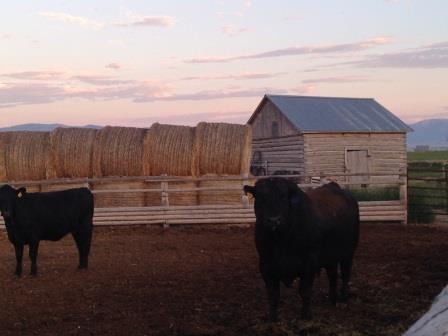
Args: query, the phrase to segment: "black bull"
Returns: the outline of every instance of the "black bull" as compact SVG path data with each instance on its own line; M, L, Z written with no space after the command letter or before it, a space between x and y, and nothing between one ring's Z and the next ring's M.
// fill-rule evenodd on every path
M269 314L272 321L277 320L277 311L280 293L280 281L289 287L295 278L300 277L300 284L299 293L303 301L301 317L305 319L311 318L311 311L310 306L313 282L315 275L322 268L326 269L329 280L329 297L332 303L336 304L338 297L337 289L338 267L340 267L342 282L339 300L344 301L348 299L349 284L354 253L356 249L359 237L359 210L357 201L347 192L343 190L335 183L330 183L305 193L294 182L278 177L259 180L254 187L244 185L244 191L253 195L255 199L256 224L255 229L255 241L258 254L260 271L266 286L269 302Z
M24 245L29 245L29 254L31 261L31 275L37 275L37 258L39 242L43 240L57 241L70 232L73 236L79 252L79 268L87 268L92 234L92 222L94 207L93 195L89 189L85 188L72 189L61 191L37 193L27 193L25 188L15 189L8 185L3 185L0 189L0 210L5 222L8 237L15 248L17 262L15 274L20 276L22 272L22 260Z

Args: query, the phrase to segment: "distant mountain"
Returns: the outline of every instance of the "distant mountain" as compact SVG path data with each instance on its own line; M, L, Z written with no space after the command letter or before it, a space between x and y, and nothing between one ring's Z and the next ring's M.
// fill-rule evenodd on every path
M69 126L61 124L40 124L28 123L30 124L26 124L16 125L8 127L0 128L0 132L15 131L35 131L48 132L54 130L55 128L62 127L66 128L69 127L75 127L90 128L99 129L103 127L101 126L96 125L74 126Z
M430 147L448 147L448 119L428 119L409 125L414 131L409 133L407 143L408 147L414 147L417 145L427 145Z

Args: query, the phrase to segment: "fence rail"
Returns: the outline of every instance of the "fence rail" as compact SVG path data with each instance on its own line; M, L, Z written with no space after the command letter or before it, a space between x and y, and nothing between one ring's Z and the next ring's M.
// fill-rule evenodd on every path
M166 226L170 225L191 224L237 224L254 223L255 217L252 202L243 192L242 188L243 184L252 184L257 180L266 176L249 176L205 177L200 178L188 177L169 177L165 176L155 177L142 176L138 177L89 178L68 180L66 179L35 181L23 181L10 183L17 187L24 186L28 187L32 186L40 190L45 190L49 186L83 185L91 189L92 193L98 196L106 194L121 194L126 195L138 193L149 194L160 194L160 204L153 206L119 206L95 207L94 224L98 226L113 225L130 225L157 224ZM405 223L407 219L406 208L406 174L396 174L396 179L384 174L369 174L369 176L384 177L384 180L379 180L363 182L362 186L394 185L400 189L400 199L389 201L376 201L360 202L360 215L362 221L399 221ZM231 193L236 197L232 204L220 204L219 196L214 204L170 205L173 194L194 193L198 194L207 192L219 194ZM160 187L136 188L114 188L97 190L96 188L106 183L121 183L134 181L160 183ZM182 187L177 186L179 182L200 182L209 181L223 182L224 186ZM339 182L344 187L359 186L360 182ZM307 184L297 184L302 188L312 188L321 184L309 183ZM305 175L277 175L293 179L297 179ZM365 176L365 174L343 174L340 176ZM233 185L224 185L232 181ZM170 183L176 184L170 188ZM0 225L4 224L1 218Z

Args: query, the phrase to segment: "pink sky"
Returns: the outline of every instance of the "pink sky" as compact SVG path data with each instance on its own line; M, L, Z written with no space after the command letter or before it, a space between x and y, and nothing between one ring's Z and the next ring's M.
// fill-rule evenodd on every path
M343 1L314 1L310 3L286 1L256 1L228 0L179 2L99 0L88 2L79 2L46 0L37 2L19 0L0 4L3 19L0 23L0 127L24 123L49 123L148 126L154 122L178 124L194 124L200 121L246 122L265 93L374 98L408 123L427 118L448 118L448 26L446 19L448 1L389 0Z

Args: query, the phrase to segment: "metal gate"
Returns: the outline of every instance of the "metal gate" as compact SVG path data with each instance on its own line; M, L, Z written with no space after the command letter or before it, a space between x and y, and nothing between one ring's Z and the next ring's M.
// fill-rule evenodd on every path
M448 223L448 163L445 161L417 161L408 163L408 219L410 223L429 223L436 222Z

